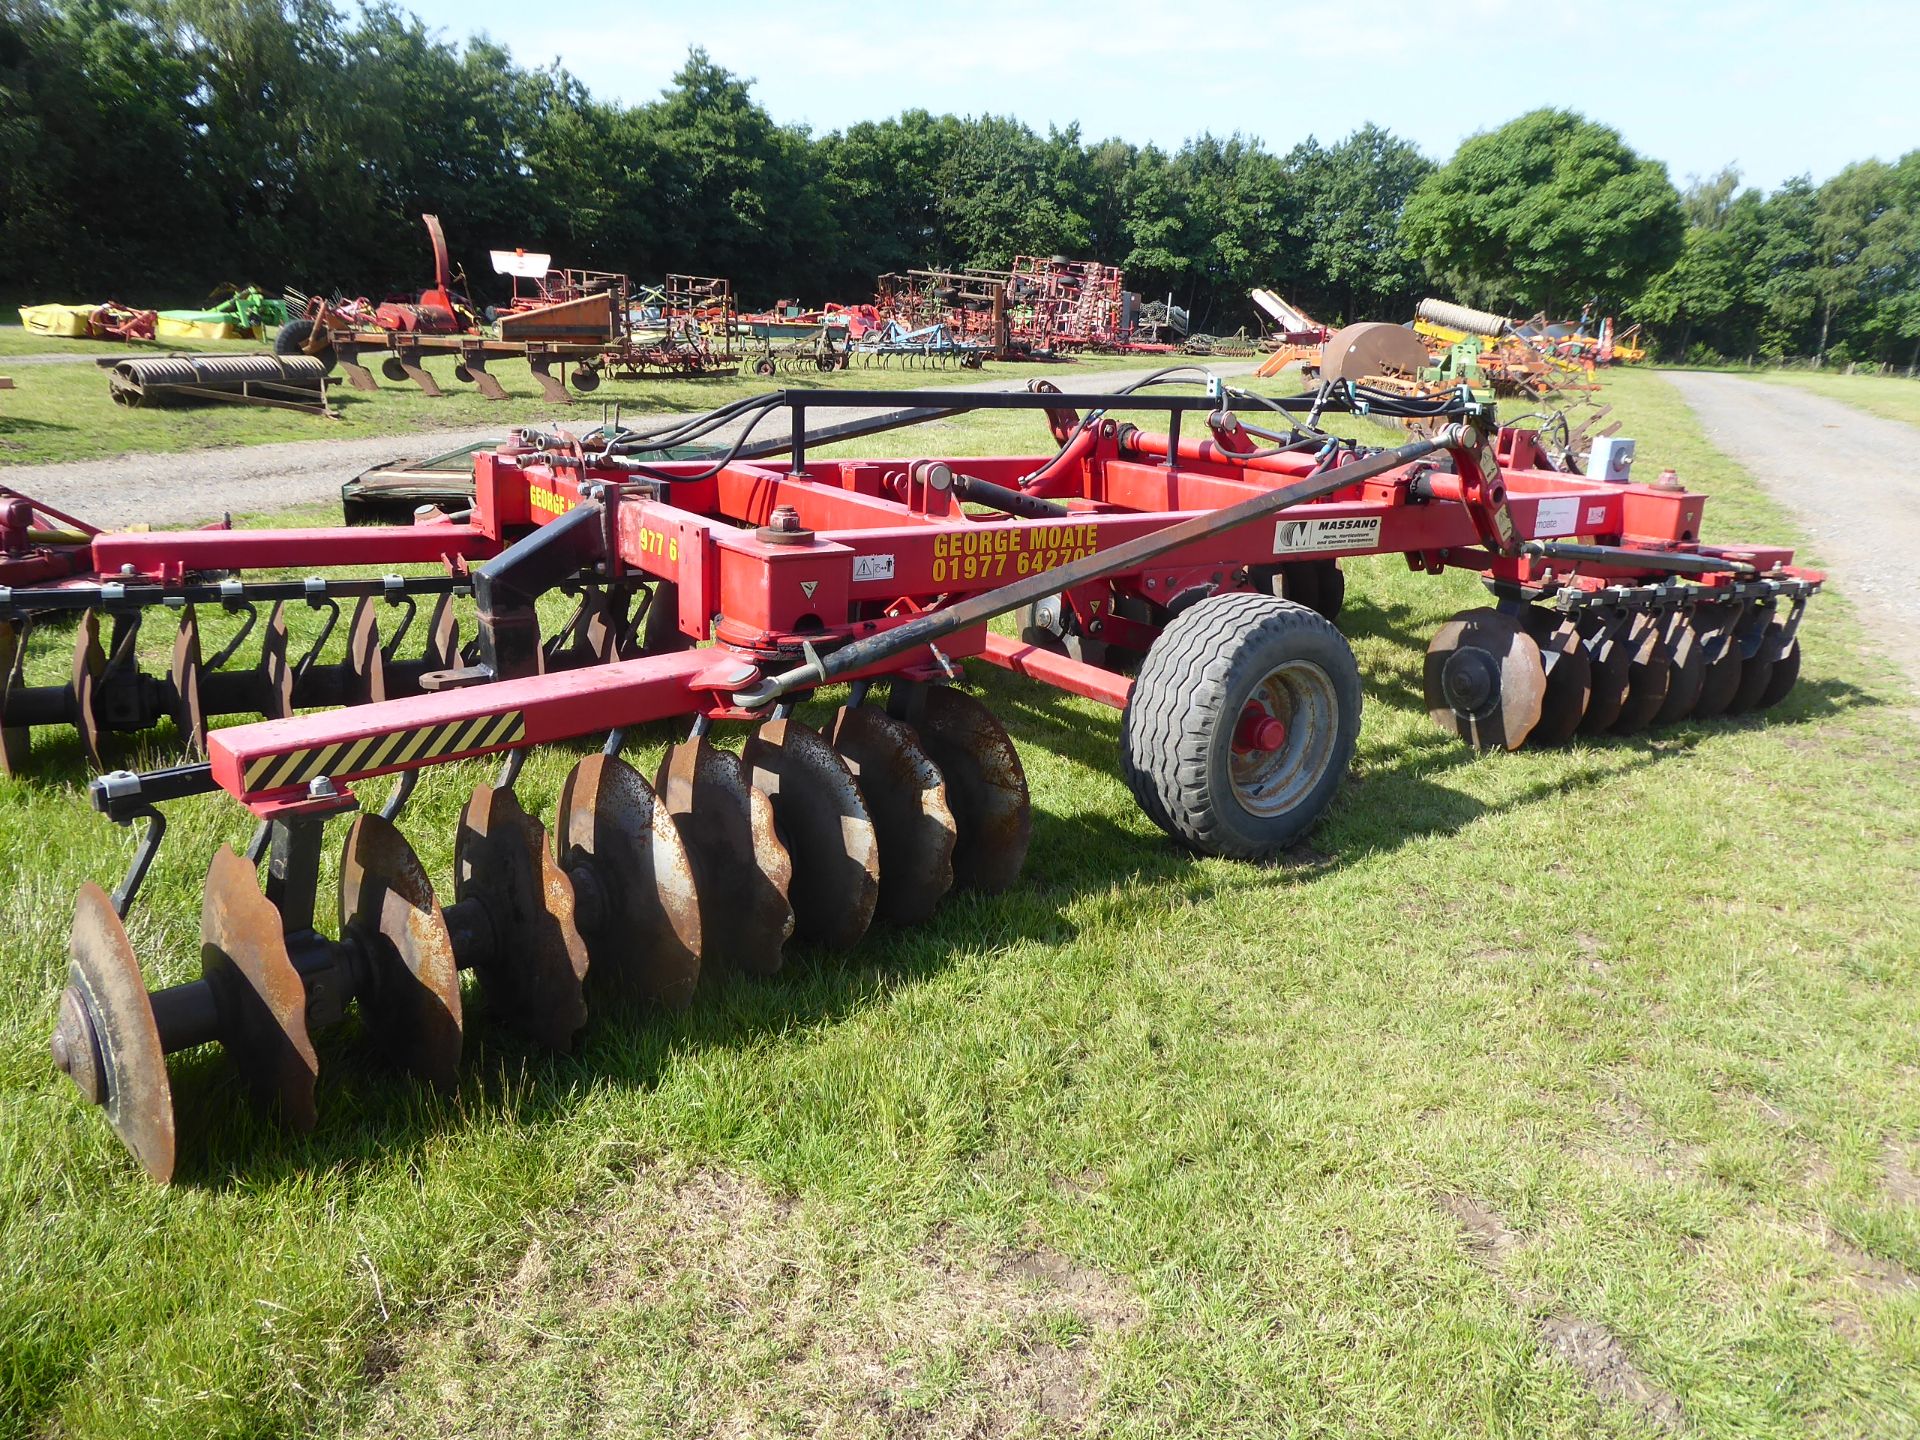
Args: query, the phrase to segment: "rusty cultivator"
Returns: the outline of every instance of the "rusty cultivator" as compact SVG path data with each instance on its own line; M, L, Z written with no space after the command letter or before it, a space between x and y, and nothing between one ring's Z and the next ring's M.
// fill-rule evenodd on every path
M355 1009L372 1050L422 1084L456 1083L473 971L489 1014L562 1051L609 998L684 1006L708 969L775 972L792 943L852 947L873 925L923 922L955 886L995 893L1018 882L1031 828L1029 789L1008 732L962 681L970 658L1117 708L1121 769L1142 809L1177 842L1197 853L1259 861L1297 842L1329 807L1349 766L1360 722L1361 674L1338 628L1343 557L1397 554L1418 572L1477 571L1492 594L1439 629L1425 660L1425 700L1437 723L1472 746L1505 749L1773 705L1795 681L1802 610L1821 582L1781 548L1703 542L1704 497L1676 485L1609 484L1550 469L1533 441L1470 400L1361 396L1375 410L1429 423L1432 433L1391 449L1366 449L1315 428L1309 399L1276 402L1221 389L1205 395L781 393L742 403L792 421L788 458L659 461L639 436L588 449L533 432L478 460L471 537L478 645L424 694L211 730L206 762L94 781L95 808L146 833L120 890L82 889L53 1058L157 1180L173 1176L178 1158L167 1055L218 1042L268 1109L297 1131L313 1127L324 1031ZM201 926L202 979L150 993L122 921L157 842L159 805L220 789L260 822L249 856L222 848L208 872ZM1048 454L1007 458L821 459L807 453L807 410L900 405L1043 410L1056 444ZM648 641L634 657L548 674L532 609L542 592L585 573L650 590ZM505 762L466 802L449 883L431 881L396 822L420 769L488 755ZM515 789L529 746L604 737L568 774L547 821ZM648 774L621 757L628 729L678 721L683 737ZM320 894L325 829L346 820L337 901ZM400 777L379 813L357 812L356 788L384 775ZM823 724L803 723L795 704L841 686ZM1117 410L1166 418L1151 430L1119 418Z

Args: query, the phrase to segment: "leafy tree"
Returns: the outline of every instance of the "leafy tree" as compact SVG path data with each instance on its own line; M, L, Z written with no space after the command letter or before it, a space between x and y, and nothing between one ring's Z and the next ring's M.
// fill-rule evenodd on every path
M1295 185L1303 197L1300 224L1306 246L1305 269L1318 291L1333 296L1339 316L1349 321L1390 313L1410 301L1420 280L1420 268L1408 254L1401 226L1408 199L1435 167L1415 146L1370 123L1329 149L1309 138L1287 157Z
M1680 255L1685 230L1681 204L1662 164L1637 156L1613 129L1566 111L1538 110L1464 142L1452 160L1425 180L1407 204L1403 225L1409 250L1423 262L1430 277L1465 302L1553 310L1597 298L1613 305L1638 293L1652 276L1669 267Z

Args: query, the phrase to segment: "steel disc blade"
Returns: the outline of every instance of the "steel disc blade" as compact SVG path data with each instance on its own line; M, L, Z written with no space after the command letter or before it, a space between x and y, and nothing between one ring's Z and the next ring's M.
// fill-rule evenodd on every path
M0 621L0 716L8 709L8 699L19 677L18 670L26 637L25 627L10 621ZM31 732L28 726L0 726L0 773L10 777L19 774L29 761L31 748Z
M293 714L293 677L291 664L288 657L289 639L283 603L274 602L264 629L260 667L262 695L261 711L268 718L285 718Z
M639 772L620 759L597 754L582 759L568 775L560 793L555 837L563 867L573 875L586 874L599 908L593 926L584 929L592 962L589 974L594 996L644 1000L678 1009L693 999L700 972L704 937L695 869L679 830L659 804L653 789Z
M94 697L95 685L105 669L106 659L99 641L99 619L96 611L86 610L77 626L70 681L72 689L74 721L87 761L97 769L102 765L101 732L95 712Z
M1018 880L1031 837L1032 817L1030 796L1015 746L991 710L972 695L950 686L901 683L891 687L889 712L912 723L924 747L941 772L956 825L956 842L952 860L955 885L993 893L1004 891Z
M492 943L483 945L474 967L487 993L490 1010L537 1042L556 1051L567 1051L588 1017L583 989L590 962L585 940L577 928L572 883L554 859L544 826L521 807L512 789L477 785L462 813L455 850L456 901L463 905L471 900L486 917Z
M700 737L672 747L663 758L655 783L659 798L679 829L698 881L705 963L729 966L750 974L772 974L781 967L783 942L794 930L795 916L789 899L793 867L788 850L778 837L770 800L750 784L741 758Z
M1705 680L1706 666L1701 636L1689 616L1674 614L1667 627L1667 646L1670 662L1668 691L1654 722L1659 725L1673 724L1688 717L1697 703Z
M873 821L880 852L880 889L875 912L896 924L916 924L928 918L953 884L952 856L958 835L942 775L920 742L912 727L867 704L840 708L827 732L828 743L852 771Z
M1796 638L1789 641L1782 657L1775 662L1769 680L1758 701L1758 709L1769 709L1780 703L1794 687L1799 677L1801 662L1800 646Z
M1627 699L1613 725L1614 734L1633 734L1645 729L1659 712L1667 695L1671 668L1662 627L1652 616L1642 613L1635 616L1626 640L1629 662L1629 691Z
M1740 648L1729 625L1724 624L1700 628L1703 668L1702 686L1693 709L1693 718L1702 720L1717 717L1725 713L1737 690L1744 666Z
M192 607L187 607L182 616L174 643L170 668L170 681L173 693L172 716L191 755L205 755L207 722L201 695L202 660L196 616Z
M382 654L373 596L362 596L356 604L349 623L346 657L346 670L350 703L375 703L387 699L384 658Z
M70 941L70 970L53 1047L56 1066L73 1077L86 1097L102 1105L113 1128L150 1176L163 1183L172 1180L176 1165L176 1127L169 1077L151 1003L133 948L106 892L89 882L80 889Z
M421 862L400 831L376 813L358 815L348 836L341 864L339 898L340 934L358 941L370 961L372 985L356 999L374 1045L387 1062L436 1087L449 1090L457 1084L463 1027L460 988L453 942Z
M879 848L873 821L850 769L817 732L793 718L767 721L743 744L742 759L754 788L768 797L778 832L792 860L790 896L797 935L836 948L849 948L865 934L874 915L880 888Z
M299 1132L311 1131L316 1121L314 1093L319 1063L306 1026L306 989L287 951L280 912L260 891L255 868L224 845L215 855L207 876L202 918L202 973L218 997L222 1023L221 1040L247 1082L257 1104Z
M1552 746L1566 743L1576 732L1586 712L1592 689L1592 663L1570 619L1533 605L1528 610L1522 622L1540 650L1546 683L1540 718L1525 742L1534 747Z
M443 593L436 599L427 624L427 643L422 657L428 670L451 668L459 664L460 650L460 633L458 621L453 611L451 594Z
M1547 683L1538 647L1513 617L1485 607L1460 613L1443 625L1430 644L1424 667L1424 692L1429 713L1440 727L1479 749L1517 749L1540 719Z
M1764 640L1756 654L1743 658L1740 676L1724 713L1731 716L1743 715L1756 708L1769 687L1776 663Z
M1578 622L1576 627L1589 656L1591 686L1587 710L1578 727L1578 734L1602 734L1611 728L1625 704L1630 692L1630 659L1624 640L1624 628L1604 618L1591 616Z

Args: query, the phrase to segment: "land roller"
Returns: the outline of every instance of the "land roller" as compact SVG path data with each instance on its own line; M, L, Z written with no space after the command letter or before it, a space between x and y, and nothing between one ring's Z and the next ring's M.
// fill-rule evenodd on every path
M297 1131L317 1124L316 1081L332 1028L357 1011L362 1042L394 1069L434 1088L457 1083L470 999L538 1045L564 1051L608 1003L686 1006L712 971L771 975L798 945L848 949L876 928L924 923L956 887L993 894L1018 884L1032 829L1032 800L1013 740L967 683L966 661L992 665L1119 710L1120 769L1144 813L1190 852L1258 862L1305 837L1336 797L1357 743L1363 685L1339 628L1343 558L1396 554L1418 573L1478 572L1489 596L1440 627L1424 659L1424 699L1438 725L1480 750L1556 743L1776 705L1798 677L1798 624L1821 579L1781 547L1703 543L1704 496L1677 486L1602 483L1555 469L1532 432L1507 428L1465 393L1434 399L1347 392L1428 432L1386 449L1341 440L1318 427L1328 396L1274 401L1213 383L1207 392L944 394L778 392L755 402L754 420L786 414L787 457L660 460L645 438L610 431L592 446L532 430L475 461L476 640L416 694L206 730L205 761L94 780L93 806L142 834L123 882L81 891L52 1056L156 1180L172 1179L180 1162L167 1055L211 1043L225 1047L263 1108ZM165 831L163 805L218 790L250 810L259 827L246 855L223 848L207 871L198 980L151 992L123 921ZM809 410L906 405L1041 410L1056 444L1039 456L825 460L807 452ZM585 577L649 594L645 643L568 670L549 668L533 609L550 588ZM407 798L422 768L498 756L461 813L450 877L430 878L401 829ZM518 792L521 763L532 746L601 741L572 766L548 815ZM626 758L628 732L649 723L679 728L650 774ZM346 829L336 897L320 895L327 831ZM397 776L378 809L361 811L355 787Z

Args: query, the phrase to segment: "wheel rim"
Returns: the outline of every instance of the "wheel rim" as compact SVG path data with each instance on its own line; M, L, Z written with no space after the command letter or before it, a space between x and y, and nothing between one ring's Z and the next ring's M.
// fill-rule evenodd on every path
M1253 688L1235 720L1228 765L1235 800L1251 815L1274 816L1292 809L1315 788L1331 760L1338 730L1338 703L1332 678L1317 663L1294 659L1271 670Z

